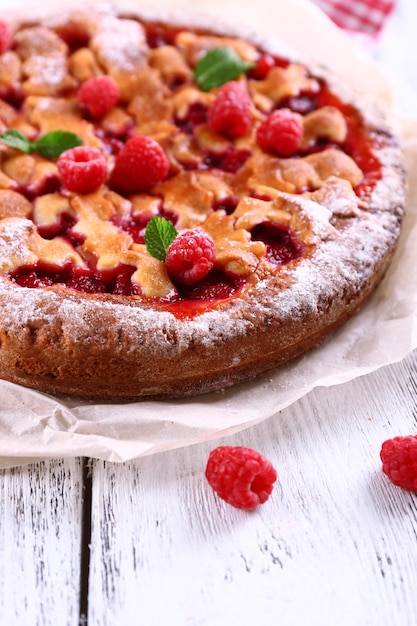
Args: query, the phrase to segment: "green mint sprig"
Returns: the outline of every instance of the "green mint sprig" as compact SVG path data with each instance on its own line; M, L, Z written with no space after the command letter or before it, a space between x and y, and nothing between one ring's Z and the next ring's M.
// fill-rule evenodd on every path
M155 215L147 224L144 236L145 245L150 255L161 261L165 261L165 260L169 246L178 234L178 232L172 222L164 218Z
M212 88L221 86L231 80L233 80L255 66L256 64L245 61L239 56L233 48L227 46L214 48L210 50L200 59L195 68L194 75L196 81L202 90L206 91Z
M0 135L0 141L9 147L16 149L26 154L30 154L34 152L46 158L57 158L66 150L82 145L82 140L76 134L66 131L60 130L49 132L36 140L32 141L27 138L18 129L9 129Z

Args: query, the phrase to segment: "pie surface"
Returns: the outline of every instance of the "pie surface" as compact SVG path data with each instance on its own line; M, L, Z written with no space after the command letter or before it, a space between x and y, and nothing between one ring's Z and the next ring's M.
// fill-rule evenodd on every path
M243 37L141 20L139 16L78 11L37 23L13 25L13 40L0 56L0 132L17 131L33 143L58 130L74 134L83 146L100 154L105 163L105 176L96 188L81 192L71 189L59 168L59 159L0 143L0 377L42 391L102 400L179 397L220 390L275 368L313 348L348 320L374 291L389 266L399 236L405 202L405 176L401 149L381 112L355 95L347 94L326 71L283 56L273 45L253 43ZM203 231L213 244L214 258L206 273L190 283L172 273L167 258L157 258L146 242L147 227L154 217L174 227L176 235ZM148 163L139 163L136 175L127 174L120 156L128 142L135 137L147 137L160 148L167 167L156 182L152 177L160 161L145 175ZM213 50L231 50L241 63L237 74L218 85L201 86L198 77L199 62ZM85 105L79 90L91 79L105 76L117 86L117 101L105 112L94 113ZM278 134L278 146L264 143L260 129L277 112L285 111L295 123ZM218 95L232 82L245 97L230 104ZM231 64L222 58L219 73Z

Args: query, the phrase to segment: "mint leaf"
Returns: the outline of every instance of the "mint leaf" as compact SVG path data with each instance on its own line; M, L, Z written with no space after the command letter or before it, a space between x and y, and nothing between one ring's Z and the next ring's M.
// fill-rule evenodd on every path
M147 224L144 236L145 245L150 255L161 261L165 261L168 248L178 234L178 232L175 227L170 221L158 216L154 216Z
M21 132L16 129L9 129L0 135L0 141L9 147L22 151L28 155L31 151L31 143Z
M245 61L235 52L234 48L226 47L218 47L210 50L200 59L195 68L194 76L196 81L205 92L211 88L220 86L236 78L256 65Z
M37 140L31 141L16 129L9 129L0 135L0 141L10 147L21 151L27 154L35 152L46 158L56 158L66 150L82 145L82 140L76 134L66 131L59 130L48 133Z
M32 151L36 152L46 158L55 158L67 150L82 145L81 139L75 134L67 131L57 130L46 134L39 139L31 143Z

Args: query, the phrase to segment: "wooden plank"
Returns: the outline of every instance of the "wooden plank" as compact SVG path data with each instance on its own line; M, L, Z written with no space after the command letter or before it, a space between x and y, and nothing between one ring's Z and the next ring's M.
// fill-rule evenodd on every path
M89 626L137 623L152 626L254 624L322 624L400 626L417 623L417 497L392 486L380 470L379 449L385 438L417 432L417 351L405 361L338 387L317 389L291 407L263 423L232 437L146 458L123 465L97 462L93 464L93 504ZM247 513L235 509L218 500L205 481L204 470L209 450L219 444L247 445L264 453L275 464L281 479L270 500L255 512Z
M0 471L0 492L1 512L0 535L0 623L10 626L70 626L79 624L80 602L79 598L80 580L80 550L82 494L82 460L51 461L13 469Z

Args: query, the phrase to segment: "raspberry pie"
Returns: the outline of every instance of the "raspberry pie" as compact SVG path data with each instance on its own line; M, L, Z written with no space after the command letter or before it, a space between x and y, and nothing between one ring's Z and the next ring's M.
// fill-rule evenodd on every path
M146 21L137 16L77 10L41 21L0 26L0 377L41 391L101 400L124 400L148 397L180 397L222 389L275 368L312 348L348 320L375 289L389 265L399 235L405 201L404 165L398 142L379 111L340 89L326 71L284 56L275 44L254 43L244 37L214 32L196 26Z

